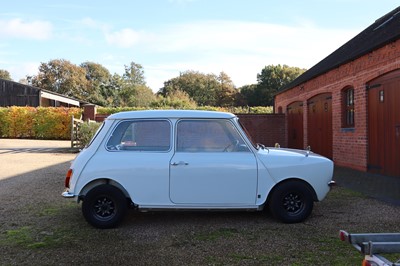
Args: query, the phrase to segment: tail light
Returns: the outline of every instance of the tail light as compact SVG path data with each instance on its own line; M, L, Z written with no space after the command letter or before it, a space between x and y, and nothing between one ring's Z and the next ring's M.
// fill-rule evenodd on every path
M69 169L66 175L65 182L65 187L68 188L69 188L70 180L72 176L73 172L73 170L71 169Z
M340 240L343 241L349 241L350 243L349 238L349 234L346 232L342 230L340 230L339 235Z
M372 261L367 261L369 260L364 259L362 263L362 266L379 266L379 264Z

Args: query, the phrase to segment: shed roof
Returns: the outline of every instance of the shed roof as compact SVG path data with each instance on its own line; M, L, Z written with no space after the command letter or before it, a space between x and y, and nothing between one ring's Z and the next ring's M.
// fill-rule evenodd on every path
M277 94L281 93L308 81L333 69L345 64L373 51L380 48L389 43L395 41L400 38L400 7L397 8L378 19L371 25L325 58L293 81L285 86L282 87Z

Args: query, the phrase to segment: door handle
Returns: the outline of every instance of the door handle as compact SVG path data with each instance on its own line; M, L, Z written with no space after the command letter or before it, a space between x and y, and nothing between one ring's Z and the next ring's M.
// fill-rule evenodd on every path
M178 161L180 162L175 162L171 163L171 166L186 165L188 165L188 163L183 161Z

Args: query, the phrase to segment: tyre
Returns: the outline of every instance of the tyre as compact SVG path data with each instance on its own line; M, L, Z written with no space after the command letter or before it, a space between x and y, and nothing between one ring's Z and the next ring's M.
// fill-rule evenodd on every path
M285 223L296 223L301 222L308 218L312 211L313 207L313 201L312 192L308 185L300 181L290 181L278 185L276 188L274 188L270 197L269 204L270 211L275 218Z
M109 185L100 185L95 187L88 192L85 197L82 204L82 209L83 215L87 222L95 227L103 229L112 228L116 226L120 223L123 218L127 208L127 201L125 197L121 191L117 188L113 186Z

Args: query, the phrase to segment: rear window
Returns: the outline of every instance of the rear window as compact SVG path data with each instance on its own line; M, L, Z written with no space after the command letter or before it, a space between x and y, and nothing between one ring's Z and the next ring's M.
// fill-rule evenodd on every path
M107 143L107 149L111 151L125 150L128 151L168 151L171 147L171 126L168 120L136 120L132 121L123 121L117 125Z

